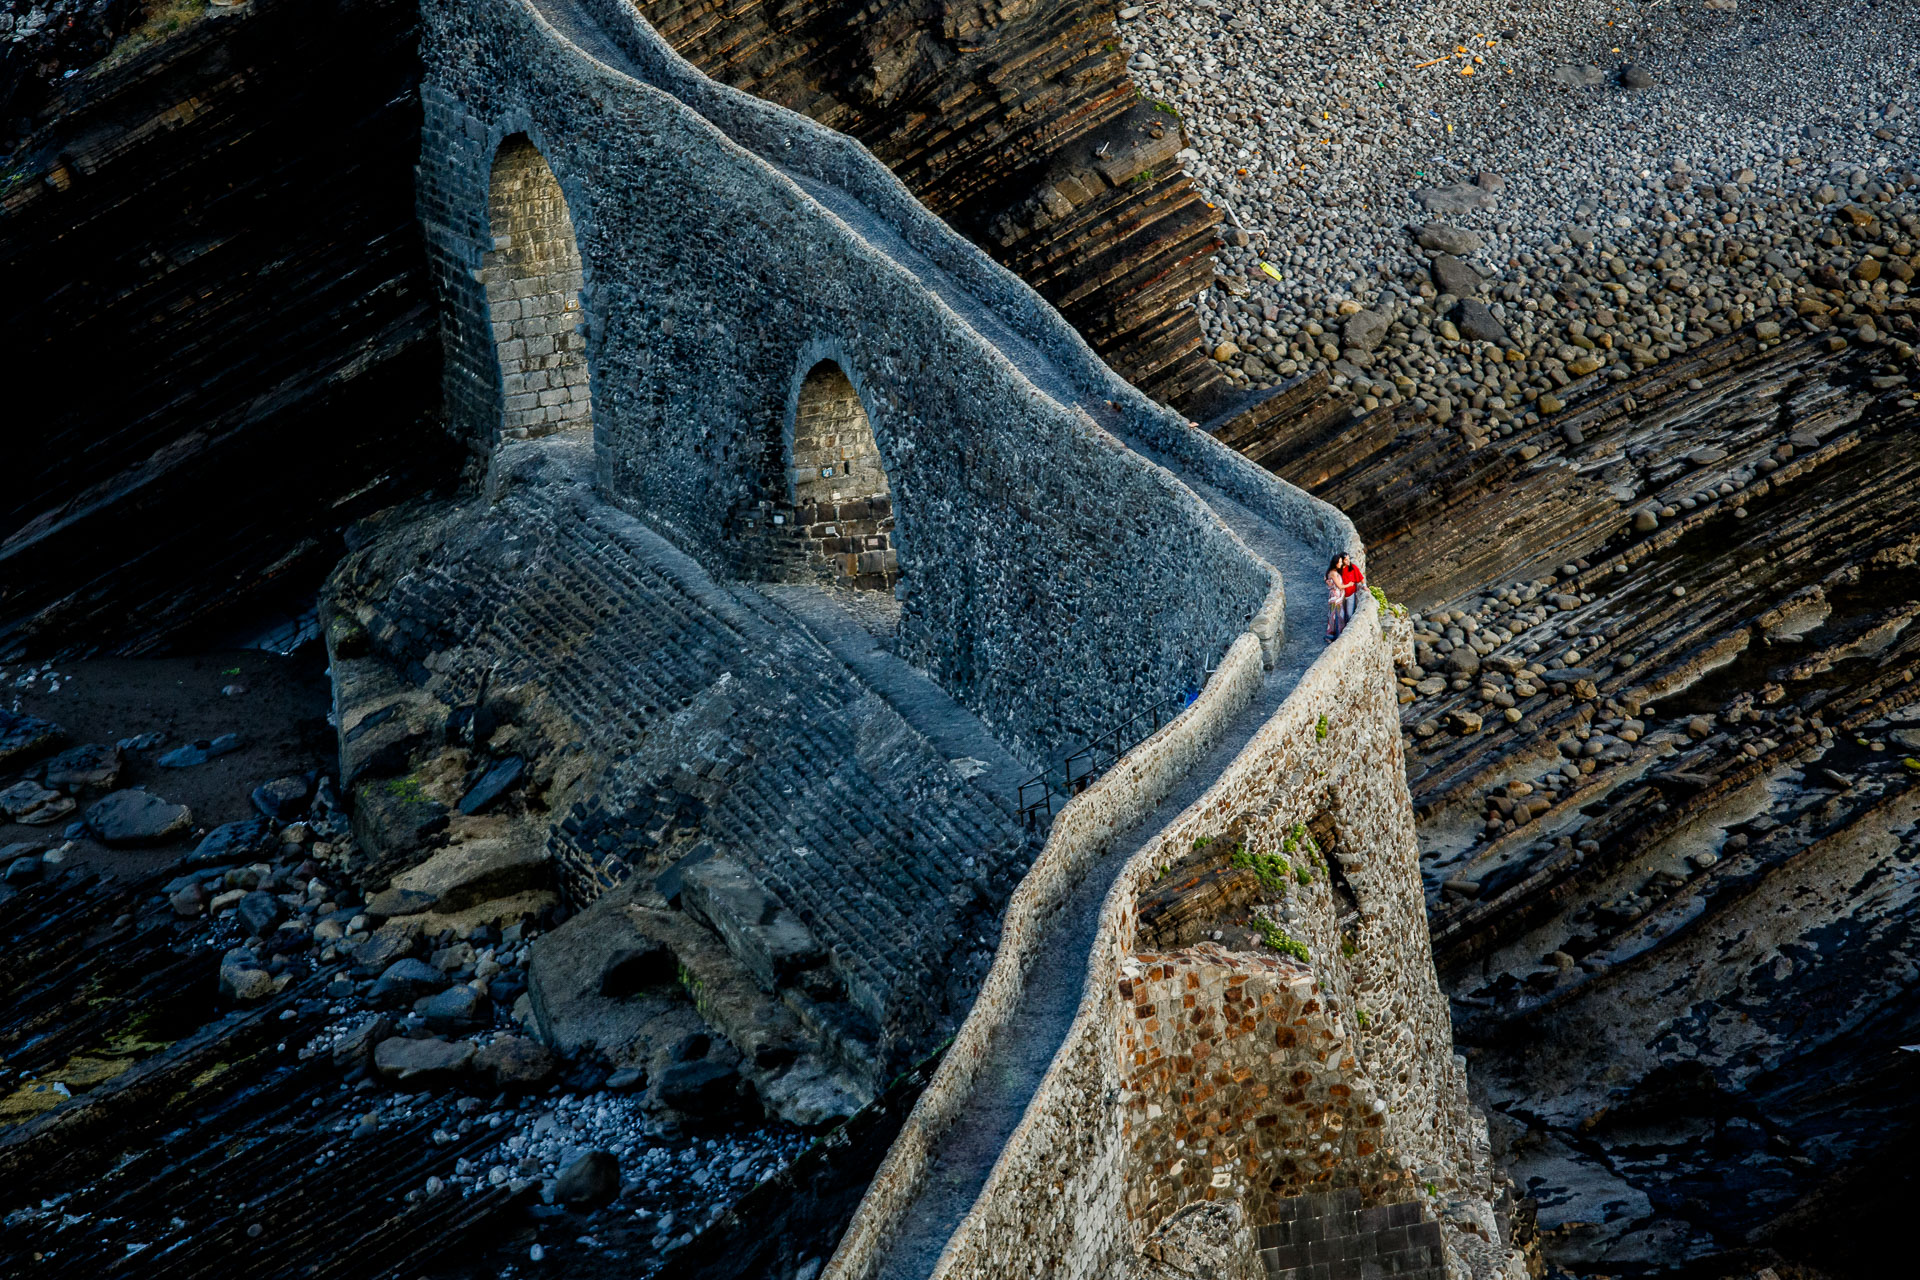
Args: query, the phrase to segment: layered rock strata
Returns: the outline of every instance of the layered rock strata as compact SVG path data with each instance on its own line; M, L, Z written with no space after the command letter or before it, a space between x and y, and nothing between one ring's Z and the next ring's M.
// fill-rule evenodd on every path
M286 595L288 612L310 607L306 592L340 551L339 532L348 521L454 470L432 415L438 356L410 173L418 154L416 18L412 5L350 0L316 14L275 0L252 0L237 17L199 17L163 40L57 81L0 167L0 265L10 281L0 331L19 366L36 370L12 408L20 430L0 519L0 652L69 647L142 650L203 624L234 598Z
M991 10L911 5L883 10L830 2L799 6L650 0L639 10L676 49L713 78L795 110L860 139L932 209L1026 280L1065 316L1117 371L1154 397L1206 417L1229 389L1205 352L1189 301L1210 283L1218 213L1197 194L1175 159L1186 143L1178 114L1139 95L1117 47L1111 7L1089 0Z
M1411 784L1420 821L1436 952L1509 1169L1539 1206L1545 1256L1574 1273L1760 1259L1847 1270L1871 1250L1806 1225L1874 1184L1904 1132L1881 1045L1913 1029L1895 974L1909 970L1904 838L1920 757L1914 754L1916 480L1911 313L1896 301L1820 291L1784 334L1752 326L1618 380L1572 382L1562 412L1491 447L1387 409L1368 414L1303 378L1251 446L1288 473L1346 504L1377 540L1376 579L1417 603L1414 658L1399 673Z

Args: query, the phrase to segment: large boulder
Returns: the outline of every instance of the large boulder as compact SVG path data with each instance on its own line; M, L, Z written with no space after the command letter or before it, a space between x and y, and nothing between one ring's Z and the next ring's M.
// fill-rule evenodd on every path
M606 1205L618 1196L622 1184L618 1157L608 1151L588 1151L561 1171L553 1187L554 1202L590 1208Z
M227 823L212 829L188 857L188 865L211 865L242 861L272 852L280 842L268 820L256 818Z
M534 1087L543 1083L551 1076L557 1064L556 1056L547 1047L532 1039L516 1036L501 1036L479 1050L473 1062L474 1070L490 1075L497 1086L503 1089Z
M369 1003L375 1008L392 1009L408 1007L424 997L436 994L446 987L447 979L439 971L423 961L411 957L397 960L383 972L373 985L368 996Z
M418 999L413 1003L414 1012L422 1018L429 1029L440 1032L459 1032L479 1026L489 1019L491 1007L487 996L470 985L457 984L437 994Z
M455 1083L465 1078L476 1056L476 1047L472 1042L464 1040L450 1042L439 1038L415 1039L391 1037L375 1045L373 1057L374 1069L383 1077L398 1083L421 1087Z
M798 972L822 962L824 950L804 923L741 864L726 856L711 856L686 870L682 895L684 910L707 923L725 942L728 949L754 976L764 991L772 992Z
M123 764L122 753L114 744L90 743L71 748L58 754L48 761L44 781L47 786L73 790L88 789L104 790L112 787L118 780Z
M551 886L552 878L551 860L540 833L524 823L509 823L496 818L477 819L478 831L461 839L459 829L452 834L456 842L436 852L421 864L394 876L390 889L419 895L433 910L444 913L460 911L487 901Z
M1462 337L1466 340L1495 343L1506 343L1510 338L1504 326L1493 314L1487 304L1477 299L1468 298L1461 301L1454 311L1454 320Z
M1369 353L1375 350L1384 339L1391 323L1390 318L1381 312L1372 310L1362 310L1348 317L1343 327L1342 337L1345 346Z
M192 815L188 806L170 803L143 790L124 790L111 793L88 808L85 815L87 825L104 844L118 847L143 845L165 842L185 834L192 827Z
M542 1041L565 1054L596 1047L609 1053L633 1040L657 1011L650 1002L633 998L639 993L629 984L606 978L637 955L656 953L660 944L638 930L626 909L642 886L642 878L634 877L602 895L578 914L532 942L527 970L532 1008Z
M273 894L257 889L247 893L235 907L235 920L244 933L256 937L265 937L274 932L286 915L285 905Z
M1442 254L1435 257L1430 264L1430 272L1436 286L1442 292L1463 298L1477 296L1482 290L1484 282L1479 272L1461 258L1448 254Z
M0 709L0 772L19 768L49 751L64 738L64 731L56 724L28 715Z
M1465 256L1478 251L1483 246L1483 239L1478 233L1453 227L1445 223L1430 222L1417 229L1416 239L1421 248L1439 253Z
M73 811L77 807L73 799L56 791L29 780L20 782L0 791L0 818L29 825L46 825Z

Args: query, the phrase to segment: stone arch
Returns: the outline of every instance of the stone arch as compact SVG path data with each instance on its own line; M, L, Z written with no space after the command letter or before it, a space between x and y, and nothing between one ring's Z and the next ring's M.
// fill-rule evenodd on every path
M541 436L571 428L591 428L590 379L582 304L583 268L572 221L562 189L548 163L526 133L515 133L502 140L492 163L487 199L491 246L483 255L481 274L501 377L502 429L510 435Z
M871 590L891 589L900 579L893 491L865 400L840 361L832 356L811 352L802 358L801 371L784 417L778 445L768 440L755 509L746 512L743 531L758 548L750 555L756 575L779 580L819 581Z

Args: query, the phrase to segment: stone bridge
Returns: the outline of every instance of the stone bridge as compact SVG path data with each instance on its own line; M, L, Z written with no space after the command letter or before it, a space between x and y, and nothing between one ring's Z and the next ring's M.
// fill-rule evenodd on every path
M707 80L670 51L625 0L426 0L419 208L442 298L447 422L471 446L480 497L387 518L336 573L327 598L345 782L354 792L367 886L425 884L445 861L544 856L579 915L535 944L531 1018L552 1042L642 1062L665 1005L610 988L606 958L666 954L766 1108L808 1124L846 1114L950 1035L953 1042L831 1257L760 1231L740 1274L864 1276L1155 1275L1195 1241L1197 1205L1232 1206L1234 1272L1280 1275L1364 1260L1407 1274L1516 1274L1429 956L1394 698L1392 621L1369 598L1338 642L1324 644L1322 572L1332 551L1360 552L1351 524L1138 394L1025 286L930 215L856 142ZM1148 707L1183 708L1027 836L1018 791L1026 774ZM1189 882L1276 898L1230 937ZM502 817L481 812L505 787L519 788Z

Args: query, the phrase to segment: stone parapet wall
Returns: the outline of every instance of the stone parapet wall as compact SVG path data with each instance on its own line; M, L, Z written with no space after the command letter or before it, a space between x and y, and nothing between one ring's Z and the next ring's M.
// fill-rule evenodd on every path
M1130 752L1054 818L1045 847L1008 903L993 965L946 1057L881 1166L825 1272L829 1280L862 1280L875 1274L924 1181L942 1137L969 1101L996 1037L1006 1032L1023 998L1031 966L1065 902L1097 856L1110 848L1115 838L1141 820L1218 740L1221 733L1258 692L1264 658L1259 638L1250 632L1237 641L1193 705Z
M601 481L610 493L713 571L741 575L765 545L730 535L736 513L788 495L767 480L765 441L780 438L802 377L831 358L861 394L889 481L902 613L900 650L1025 754L1038 759L1195 686L1267 601L1278 580L1187 488L1111 436L1086 413L1039 391L975 325L1039 352L1073 384L1055 392L1118 418L1165 414L1106 369L1068 326L1019 281L918 206L894 176L856 144L801 117L704 80L621 4L597 6L621 47L584 54L524 0L427 4L420 209L446 310L446 398L453 425L486 451L501 421L503 394L483 279L493 234L487 218L487 179L501 142L524 134L551 168L568 206L582 264L581 308ZM897 236L988 310L968 322L862 235ZM836 188L863 235L813 198L821 181ZM627 63L645 82L596 58Z
M1345 634L1312 666L1286 701L1206 793L1130 859L1106 897L1079 1015L977 1202L951 1238L933 1273L937 1278L1021 1275L1093 1277L1115 1274L1139 1243L1179 1207L1179 1195L1240 1199L1253 1212L1303 1190L1352 1185L1373 1197L1403 1201L1415 1184L1478 1195L1486 1188L1486 1170L1474 1167L1473 1119L1464 1105L1464 1080L1430 962L1391 692L1388 645L1371 599ZM1255 838L1272 838L1319 813L1332 795L1346 874L1370 917L1353 963L1345 964L1332 926L1306 927L1314 985L1299 999L1293 1045L1275 1046L1257 1067L1250 1042L1236 1051L1249 1120L1259 1121L1256 1078L1271 1087L1303 1070L1323 1105L1296 1114L1299 1138L1339 1122L1340 1138L1327 1153L1279 1146L1264 1153L1249 1139L1224 1187L1210 1162L1204 1188L1165 1180L1180 1157L1162 1150L1170 1127L1141 1126L1151 1105L1169 1116L1173 1080L1156 1081L1127 1055L1127 1026L1137 1020L1134 981L1146 971L1134 952L1136 898L1179 853L1234 826ZM1179 1022L1161 1029L1158 1050L1167 1058L1192 1060L1204 1037ZM873 1244L849 1233L830 1275L864 1276L858 1264ZM1333 912L1327 876L1301 906L1303 920ZM1355 1000L1379 1006L1362 1029Z

